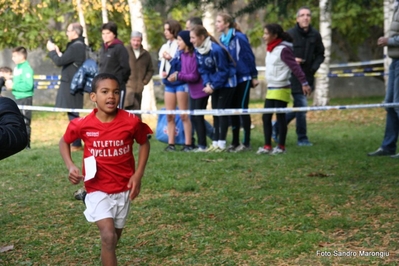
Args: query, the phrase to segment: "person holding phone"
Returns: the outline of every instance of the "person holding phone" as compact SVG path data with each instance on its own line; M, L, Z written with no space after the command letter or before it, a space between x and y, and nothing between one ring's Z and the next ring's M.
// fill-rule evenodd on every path
M83 109L83 95L79 93L72 95L70 92L70 85L74 75L86 59L86 45L84 44L83 27L78 23L72 23L67 26L66 34L69 41L65 51L61 52L58 46L54 42L54 40L50 37L47 43L48 55L51 59L58 67L62 67L61 74L61 83L56 98L56 107L65 108L70 108ZM78 139L72 143L71 151L76 151L83 150L81 140ZM69 112L67 113L69 121L79 117L79 113L75 112Z

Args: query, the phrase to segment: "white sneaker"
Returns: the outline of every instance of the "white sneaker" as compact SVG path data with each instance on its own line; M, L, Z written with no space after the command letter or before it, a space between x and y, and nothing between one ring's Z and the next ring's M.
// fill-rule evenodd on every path
M216 146L216 147L212 145L210 147L206 149L206 152L215 152L219 147Z
M265 149L264 147L260 147L256 153L257 154L271 154L272 150L273 149Z
M227 152L236 152L236 148L239 146L235 146L231 144L231 146L230 144L227 148Z
M275 147L272 152L271 154L274 155L279 154L283 154L287 151L284 149L282 149L278 147Z
M201 148L199 147L192 152L207 152L207 149L205 148Z
M217 147L214 152L223 152L227 151L226 148Z
M249 150L251 150L251 146L246 146L243 144L241 144L235 148L235 152L251 151Z

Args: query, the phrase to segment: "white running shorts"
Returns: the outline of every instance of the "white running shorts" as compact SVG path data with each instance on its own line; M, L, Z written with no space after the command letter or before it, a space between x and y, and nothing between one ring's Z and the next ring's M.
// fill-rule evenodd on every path
M123 229L129 212L130 204L129 195L130 191L120 192L122 193L111 194L103 193L105 192L95 191L97 192L88 193L85 198L86 210L83 212L88 222L95 222L107 218L113 218L115 228L119 229Z

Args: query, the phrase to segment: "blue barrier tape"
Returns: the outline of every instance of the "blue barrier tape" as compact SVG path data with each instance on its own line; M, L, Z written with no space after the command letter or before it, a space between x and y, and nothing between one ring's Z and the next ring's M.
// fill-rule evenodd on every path
M351 73L333 74L329 73L328 77L332 78L339 77L364 77L381 76L388 75L388 73L380 72L377 72L373 73ZM315 76L317 77L320 76L316 74Z
M330 72L330 74L335 74L352 73L365 73L377 71L383 71L384 69L384 67L373 67L371 68L367 68L353 69L335 70Z

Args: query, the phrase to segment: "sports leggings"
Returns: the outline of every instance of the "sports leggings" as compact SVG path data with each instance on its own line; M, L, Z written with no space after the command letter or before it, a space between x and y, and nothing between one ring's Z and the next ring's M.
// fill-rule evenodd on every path
M235 88L220 88L213 91L211 101L212 105L212 109L226 109L231 108L232 100L233 95L235 91ZM213 141L226 140L227 133L228 129L228 122L229 116L213 116L214 124L214 132Z
M264 135L265 145L267 145L271 146L272 126L272 118L273 114L271 113L266 113L268 114L263 114L262 118L263 122ZM279 113L277 114L276 114L279 127L279 145L285 146L285 142L287 133L286 114L284 113ZM264 108L286 108L288 103L280 100L266 99L265 101Z

